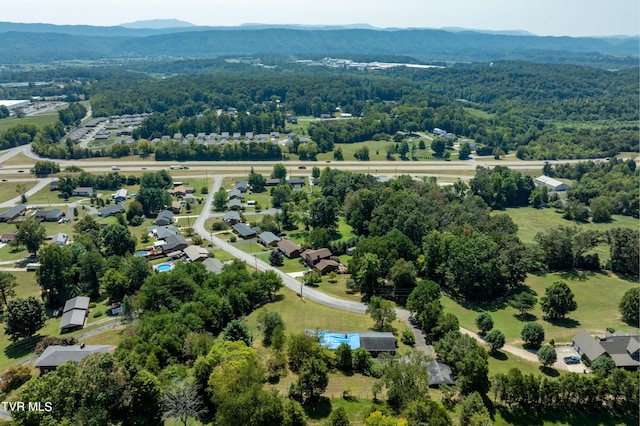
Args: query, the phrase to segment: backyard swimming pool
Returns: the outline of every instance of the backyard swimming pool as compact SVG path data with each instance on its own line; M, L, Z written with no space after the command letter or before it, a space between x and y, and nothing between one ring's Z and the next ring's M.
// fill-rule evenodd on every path
M170 271L171 270L175 268L175 265L171 263L163 263L159 264L155 267L157 271L162 272Z

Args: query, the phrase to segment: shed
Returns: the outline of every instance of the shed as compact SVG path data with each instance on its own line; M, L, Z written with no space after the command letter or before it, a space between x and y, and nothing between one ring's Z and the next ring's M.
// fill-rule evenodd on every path
M127 198L128 193L127 189L122 188L117 190L114 196L114 200L117 202L121 202L126 200Z

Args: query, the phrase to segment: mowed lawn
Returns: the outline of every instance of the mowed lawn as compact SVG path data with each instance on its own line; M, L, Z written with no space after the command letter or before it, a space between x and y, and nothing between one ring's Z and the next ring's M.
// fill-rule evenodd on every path
M572 337L583 328L592 333L604 333L608 327L620 331L629 331L638 332L640 329L623 322L618 311L618 304L623 294L638 283L603 274L589 273L554 273L544 275L529 275L525 283L529 288L537 293L538 302L545 292L545 288L555 281L563 281L567 283L574 294L579 309L569 314L564 320L550 321L545 319L538 303L525 321L516 317L517 311L501 302L478 304L467 302L458 303L448 296L443 294L442 302L446 311L458 315L460 326L478 332L474 322L476 316L481 312L488 312L494 320L494 328L504 331L508 344L521 346L520 332L526 321L536 321L543 325L545 332L545 340L553 339L557 342L571 342Z

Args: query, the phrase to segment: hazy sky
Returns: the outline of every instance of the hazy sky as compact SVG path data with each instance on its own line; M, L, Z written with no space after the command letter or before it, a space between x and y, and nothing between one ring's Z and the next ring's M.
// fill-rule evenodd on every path
M635 35L640 33L640 1L633 0L312 0L100 0L0 0L0 21L19 22L38 22L60 24L82 24L108 26L140 20L176 18L198 25L231 26L247 23L333 25L365 23L378 27L459 27L495 30L525 30L538 35L569 36L612 35Z

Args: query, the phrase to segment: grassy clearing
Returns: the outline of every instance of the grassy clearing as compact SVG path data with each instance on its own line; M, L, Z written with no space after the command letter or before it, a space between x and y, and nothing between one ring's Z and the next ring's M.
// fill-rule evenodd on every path
M58 120L58 109L48 111L41 114L26 116L20 118L16 117L11 117L0 120L0 134L3 133L9 129L18 125L26 125L31 124L40 127L50 124L55 124Z
M20 196L20 195L16 190L16 182L0 182L0 202L8 201ZM27 182L19 182L24 184L27 191L34 187L36 183L35 181L31 181Z
M537 321L544 327L546 340L553 339L557 342L570 342L573 336L581 329L586 329L592 333L604 333L608 327L622 331L639 331L639 327L633 327L621 321L618 309L619 300L626 291L638 284L611 276L593 273L571 274L554 273L539 276L530 275L525 282L537 295L538 299L544 294L545 288L560 279L568 283L574 294L578 309L570 314L566 319L552 322L544 319L543 314L538 305L525 319L516 318L517 311L502 302L479 304L464 302L460 304L445 295L442 300L445 310L458 316L461 326L478 332L474 322L476 316L481 312L486 311L491 315L494 321L494 328L503 330L508 344L521 345L520 332L526 321Z
M29 157L28 157L21 152L3 162L2 163L3 166L17 166L28 165L30 166L35 164L35 160Z

